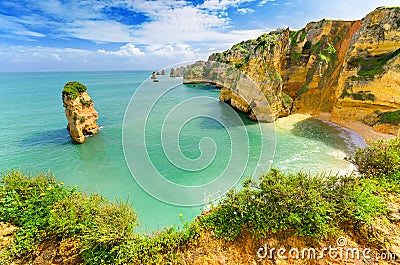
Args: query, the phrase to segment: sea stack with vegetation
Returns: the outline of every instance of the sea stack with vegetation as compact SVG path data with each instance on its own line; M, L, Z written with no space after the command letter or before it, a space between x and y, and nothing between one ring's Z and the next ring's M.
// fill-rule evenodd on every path
M80 144L84 143L87 135L92 135L97 133L100 127L96 124L98 117L98 112L95 110L93 101L89 95L86 91L88 87L78 82L74 81L66 83L62 92L63 105L65 108L65 112L68 123L67 128L73 141Z
M256 39L244 41L234 45L231 49L210 55L208 62L198 62L190 66L184 77L184 83L211 82L221 86L220 100L226 102L241 111L248 113L253 120L252 109L257 106L257 92L262 91L270 106L265 121L273 121L278 118L293 113L307 114L343 125L353 122L364 123L378 132L397 135L399 130L400 89L400 7L381 7L371 12L363 19L358 21L324 20L309 23L301 30L280 29L262 35ZM229 72L221 73L220 63L226 64L242 72L256 83L258 91L241 87L242 78L236 78L233 85L225 80L233 74Z

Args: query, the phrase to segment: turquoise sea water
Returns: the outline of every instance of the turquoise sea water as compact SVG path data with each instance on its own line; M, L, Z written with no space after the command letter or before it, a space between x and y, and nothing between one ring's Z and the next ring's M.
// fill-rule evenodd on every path
M202 206L190 207L178 206L166 203L145 192L132 176L125 159L122 138L124 115L131 98L140 85L151 75L150 71L122 71L120 72L46 72L24 73L0 73L0 170L4 173L11 169L20 169L25 172L51 171L61 180L70 185L78 185L80 189L89 192L97 192L111 199L129 200L138 212L142 229L148 230L182 224L178 214L183 212L184 220L191 220L203 210ZM241 120L224 127L224 121L230 120L232 115L225 104L218 101L219 91L212 87L204 87L188 85L177 85L157 101L146 120L145 134L146 156L136 152L134 146L131 151L136 165L141 165L150 160L157 172L169 181L178 185L200 186L212 182L215 177L227 170L244 178L253 174L256 167L267 170L271 164L283 170L328 171L335 173L349 168L349 164L343 160L344 156L351 154L357 146L363 144L358 136L347 130L313 119L300 119L295 116L279 120L276 124L258 124L248 120L240 114ZM88 91L95 102L95 107L99 114L98 124L102 127L100 133L92 137L83 145L72 144L66 129L66 120L62 103L61 94L64 83L75 80L81 82L88 87ZM181 154L190 161L212 152L216 148L215 155L208 157L210 163L200 170L182 170L188 164L179 166ZM197 97L208 98L205 104L190 104L190 108L180 112L178 108L169 123L164 123L165 117L177 106ZM213 116L218 117L217 121L205 116L195 117L186 123L179 123L179 118L189 113L205 112ZM173 152L168 156L168 144L178 139L180 152ZM155 181L154 185L166 195L170 192L172 197L177 195L174 190L163 189L162 185ZM243 132L243 127L247 136L238 142L232 135L234 131ZM177 82L165 76L160 78L160 85ZM242 160L247 162L244 168L227 167L230 163L239 167ZM259 160L262 147L267 154ZM136 106L147 102L144 97ZM205 137L211 138L213 142L207 141L202 142ZM149 87L159 85L148 81ZM236 157L238 162L232 163L231 157ZM148 89L149 96L157 91ZM132 110L141 115L140 108ZM142 170L139 174L146 175L147 170ZM139 132L144 128L135 128ZM268 132L261 135L261 131Z

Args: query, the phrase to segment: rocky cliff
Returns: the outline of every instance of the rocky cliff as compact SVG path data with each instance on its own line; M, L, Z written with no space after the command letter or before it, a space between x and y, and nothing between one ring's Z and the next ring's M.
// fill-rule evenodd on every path
M68 82L64 87L62 94L63 104L65 108L65 112L68 123L67 128L73 141L77 143L84 143L87 135L92 135L98 133L99 127L96 122L98 118L98 112L94 109L94 105L93 101L86 91L88 89L83 85L78 82Z
M282 29L265 34L254 40L244 41L221 53L212 54L204 65L201 74L198 67L191 67L197 71L187 71L184 77L184 83L205 81L213 82L220 77L219 71L214 71L215 62L227 64L226 69L234 68L254 81L256 85L251 88L236 89L242 78L238 78L234 84L222 84L220 99L230 104L237 109L249 113L250 118L255 118L251 114L254 107L259 106L253 102L261 90L266 101L258 104L269 104L269 108L264 108L268 117L265 121L270 121L290 113L304 113L338 122L346 120L361 121L381 131L396 133L396 121L392 122L393 128L388 130L389 126L382 126L383 116L390 115L400 108L400 7L387 8L383 7L375 10L359 21L324 20L307 24L304 28L297 31Z

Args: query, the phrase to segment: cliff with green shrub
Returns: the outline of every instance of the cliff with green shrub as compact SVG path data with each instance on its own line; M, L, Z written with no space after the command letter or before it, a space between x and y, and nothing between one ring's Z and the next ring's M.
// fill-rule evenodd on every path
M219 81L221 88L220 100L231 104L234 108L249 114L250 118L256 119L253 111L255 106L260 109L261 121L271 121L291 113L302 113L324 118L336 122L351 121L358 120L374 127L377 131L396 134L400 120L394 120L390 123L386 123L384 116L395 116L394 112L400 108L400 7L378 8L359 21L324 20L309 23L302 29L295 31L283 29L264 34L256 39L244 41L223 52L211 54L207 62L196 62L197 66L190 66L184 77L184 83L199 82L214 82L227 77L232 81ZM251 86L240 84L247 76L255 83ZM242 77L233 76L228 71L233 72L237 70L242 73ZM217 63L225 64L225 73ZM269 118L263 119L262 110ZM270 106L261 108L262 103Z

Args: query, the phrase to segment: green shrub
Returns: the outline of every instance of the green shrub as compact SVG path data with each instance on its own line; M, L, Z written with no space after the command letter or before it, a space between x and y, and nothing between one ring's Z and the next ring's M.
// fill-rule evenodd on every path
M379 117L380 117L379 122L382 123L386 123L395 125L399 125L400 123L400 110L395 110L397 111L389 112L385 112L380 114Z
M283 104L284 108L291 108L292 106L293 101L291 97L285 93L283 92L281 92L282 102L282 106Z
M7 254L11 260L22 259L28 263L46 242L72 242L77 249L73 255L81 255L85 264L157 264L176 264L179 258L176 253L188 242L193 242L198 238L199 228L196 223L186 226L180 230L171 228L154 234L150 237L139 234L134 231L137 226L137 217L135 212L127 202L111 202L101 196L95 194L87 195L73 188L65 187L50 174L39 174L35 176L28 176L18 171L12 171L2 177L0 188L0 221L10 223L21 228L15 234L15 239Z
M19 171L12 171L2 177L0 188L0 221L7 222L21 228L16 232L14 246L11 250L12 255L29 257L30 253L38 247L42 241L49 237L50 213L55 202L68 196L74 189L64 188L50 173L44 174L39 174L34 177L25 175Z
M400 54L400 48L389 53L377 55L372 57L362 58L364 57L356 57L352 58L348 61L348 65L353 68L359 67L360 69L358 72L359 78L365 80L369 80L373 79L375 75L380 75L386 72L385 71L384 67L389 60Z
M371 93L361 92L356 92L358 93L353 93L349 94L349 97L354 100L366 101L365 100L375 101L375 95Z
M243 62L238 62L236 63L235 63L234 67L238 69L242 68L244 64Z
M303 28L302 31L302 33L300 37L300 41L303 42L307 34L307 31L306 33L305 28Z
M302 54L297 52L292 52L290 56L291 61L294 63L295 63L301 58Z
M62 92L63 97L64 96L66 95L72 98L72 99L76 99L79 95L81 93L85 92L87 89L88 88L84 85L76 81L71 81L73 82L68 82L66 83Z
M299 90L297 94L297 97L299 97L303 94L309 91L309 88L306 86L302 86Z
M400 139L397 138L390 141L378 141L372 144L368 147L364 149L358 149L353 157L346 158L355 165L360 173L369 178L375 178L383 176L389 177L398 177L400 173Z
M81 104L85 106L88 106L94 101L90 100L86 101L88 100L86 100L82 97L78 98L80 99Z
M306 41L304 45L303 46L302 51L303 55L304 53L308 53L310 50L312 46L312 45L311 41Z
M217 237L233 240L244 231L249 231L253 237L259 238L271 233L288 229L294 229L297 234L320 238L340 228L343 223L366 223L370 224L375 217L385 212L386 206L382 197L374 194L378 187L371 181L351 176L334 176L320 175L311 177L307 174L301 172L294 174L290 173L284 174L273 168L269 173L261 176L259 184L251 188L249 180L245 182L243 190L237 191L231 190L222 201L221 205L217 207L209 214L201 216L200 221L204 226L212 230Z
M289 35L290 37L290 41L291 39L290 44L293 46L295 46L297 42L297 38L299 34L302 31L300 30L296 31L290 31Z

